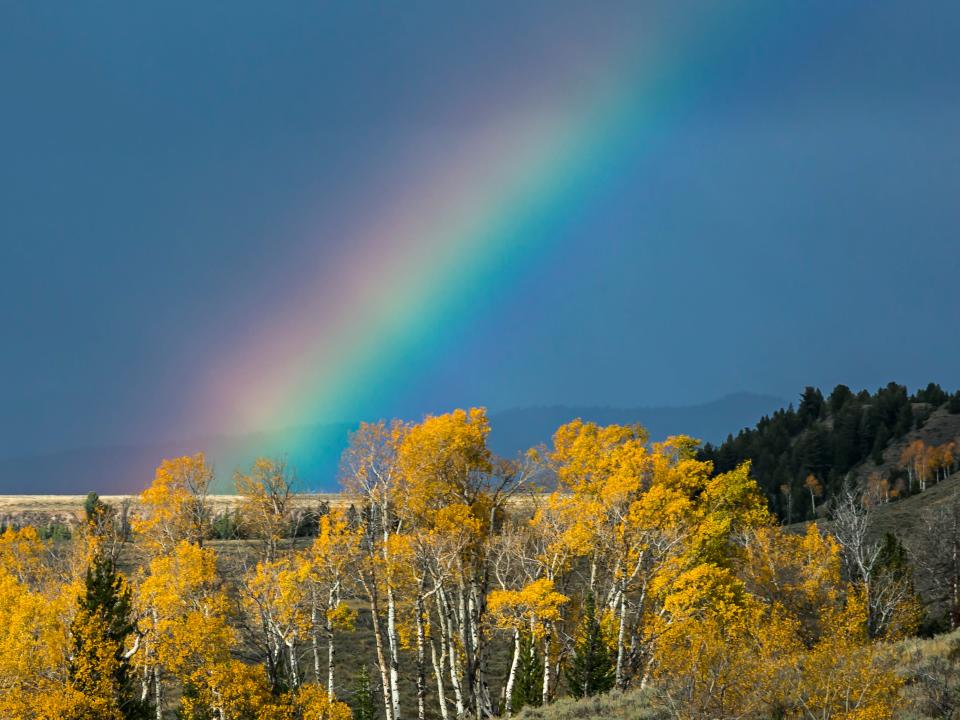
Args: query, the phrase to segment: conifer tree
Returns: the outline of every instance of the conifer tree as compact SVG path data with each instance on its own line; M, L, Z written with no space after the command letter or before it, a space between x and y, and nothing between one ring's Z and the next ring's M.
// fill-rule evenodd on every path
M532 638L527 634L522 634L515 682L512 694L512 707L514 714L526 705L537 706L541 705L542 695L543 663L536 651Z
M129 660L125 651L125 641L134 629L131 619L131 594L110 558L97 552L87 570L84 591L78 599L78 611L71 627L72 646L70 676L73 686L82 693L99 701L103 712L125 720L135 720L148 717L149 708L140 699L134 687Z
M948 412L951 414L960 414L960 391L958 391L951 395L947 405Z
M572 661L567 674L567 682L571 695L576 698L588 697L606 692L613 688L615 677L615 663L608 647L604 640L593 594L588 592L585 601L584 610Z
M353 716L354 720L375 720L377 715L376 710L376 701L369 674L366 664L362 664L360 672L354 690Z

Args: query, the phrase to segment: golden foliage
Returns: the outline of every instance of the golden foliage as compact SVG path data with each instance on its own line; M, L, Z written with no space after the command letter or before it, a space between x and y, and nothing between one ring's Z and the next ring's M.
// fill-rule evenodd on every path
M210 512L206 499L213 479L213 471L207 463L204 454L164 460L156 471L154 481L139 497L144 512L133 520L133 528L141 537L146 546L154 552L168 552L182 539L201 545L209 530Z
M206 499L212 474L202 455L164 461L143 497L144 513L134 524L148 558L133 580L137 644L129 648L144 689L170 684L183 718L219 717L240 720L349 720L351 710L332 696L336 633L353 628L358 614L347 602L362 589L370 598L386 702L399 708L398 647L416 649L420 707L427 694L427 655L459 715L479 714L486 687L487 634L509 632L515 641L512 672L517 669L522 634L543 657L542 697L549 701L581 627L583 607L596 609L602 643L610 645L618 686L645 685L675 718L799 718L877 720L891 717L901 687L885 645L869 637L867 591L842 574L841 550L834 538L811 525L804 534L791 535L776 527L746 463L720 475L696 457L697 441L684 435L653 444L640 426L600 426L578 420L558 428L549 451L529 457L557 479L557 491L534 498L531 512L510 517L497 485L515 471L493 458L486 444L490 426L485 410L476 408L427 418L420 423L364 424L354 435L344 463L365 504L359 521L336 509L320 519L317 537L308 545L282 542L289 529L290 475L282 462L260 459L236 480L246 528L261 540L261 554L228 595L212 548L201 546L210 519ZM118 648L101 645L95 618L78 613L79 571L97 548L93 535L77 544L64 570L55 573L36 531L29 529L0 534L0 718L120 718L111 672ZM941 469L953 462L951 447L932 455L914 447L908 458L922 477L924 462ZM320 681L320 642L326 643L328 686L302 680L302 663L312 649L313 680ZM260 631L269 663L258 665L239 661ZM893 625L905 633L916 620L906 594ZM91 650L71 666L70 642L80 640ZM805 486L814 502L822 490L812 475Z
M549 623L560 620L562 606L569 602L569 598L554 590L554 583L550 580L542 578L529 583L519 590L493 590L488 597L488 608L497 626L504 629L528 630L538 639L543 636Z

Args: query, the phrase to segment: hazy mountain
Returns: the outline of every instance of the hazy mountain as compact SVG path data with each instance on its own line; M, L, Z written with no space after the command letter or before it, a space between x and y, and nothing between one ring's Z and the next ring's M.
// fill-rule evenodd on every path
M356 424L343 424L306 427L275 433L220 437L215 436L140 446L95 447L0 459L0 493L52 494L56 493L79 494L92 490L105 494L137 492L149 483L156 466L162 458L204 451L213 462L218 474L217 490L229 492L233 470L249 465L258 454L286 455L291 466L296 468L301 487L319 490L336 490L338 460L349 432ZM781 398L740 392L706 404L684 407L633 408L589 407L553 407L521 408L493 413L490 446L499 454L510 457L532 446L549 441L554 430L561 424L577 417L600 423L640 423L646 426L654 440L684 432L706 441L718 442L728 434L755 423L759 418L786 404Z
M715 401L695 406L635 408L557 406L514 409L500 412L492 416L490 443L496 452L509 457L537 444L549 441L555 429L562 424L576 418L603 424L619 424L640 423L646 427L652 440L660 440L674 434L687 434L706 442L720 443L729 433L736 434L740 429L755 424L761 417L787 405L787 401L771 396L748 393L736 393Z

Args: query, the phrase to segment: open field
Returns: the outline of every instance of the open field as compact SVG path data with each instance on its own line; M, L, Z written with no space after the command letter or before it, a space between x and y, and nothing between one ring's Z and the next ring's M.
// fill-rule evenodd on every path
M41 495L13 494L11 495L0 495L0 512L35 512L39 511L60 512L82 512L86 495ZM332 505L348 505L352 497L339 493L302 493L294 496L293 507L311 507L320 502L328 502ZM209 501L217 511L236 507L240 499L239 495L210 495ZM138 495L104 495L99 497L106 503L118 506L128 499L135 509L138 505Z
M79 520L83 513L85 495L39 495L18 494L14 495L0 495L0 521L34 515L69 523L71 517ZM294 496L292 505L293 509L315 508L318 504L325 502L332 506L348 506L352 500L351 496L338 493L303 493ZM240 495L210 495L209 500L215 515L227 510L234 509L239 504ZM135 513L139 506L138 495L102 495L101 500L115 507L119 507L128 500L132 509Z

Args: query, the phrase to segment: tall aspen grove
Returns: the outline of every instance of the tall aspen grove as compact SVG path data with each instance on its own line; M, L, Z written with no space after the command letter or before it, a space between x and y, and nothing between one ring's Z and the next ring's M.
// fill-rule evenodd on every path
M488 448L490 426L485 409L475 408L408 421L363 423L353 432L341 463L342 500L304 513L294 510L294 473L282 460L262 458L234 477L237 499L233 510L215 512L210 498L214 473L203 455L167 459L128 512L90 495L82 524L69 540L43 539L34 527L8 528L0 537L0 717L27 720L168 718L227 720L309 720L537 717L563 697L634 696L652 717L882 720L893 717L906 691L896 649L919 628L924 612L898 551L874 547L855 532L873 506L853 488L830 522L786 527L777 523L746 462L722 473L698 456L700 441L683 435L652 443L643 427L573 421L557 429L551 442L512 460L498 458Z

